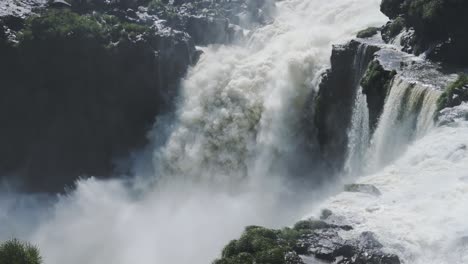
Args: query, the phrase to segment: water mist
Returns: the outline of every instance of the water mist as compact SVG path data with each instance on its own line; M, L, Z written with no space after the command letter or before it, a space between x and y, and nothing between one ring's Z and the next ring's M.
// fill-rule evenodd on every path
M317 81L322 71L328 67L332 44L349 39L359 30L368 26L381 24L386 20L379 12L379 0L290 0L277 2L277 11L274 22L252 31L246 40L237 45L205 47L200 62L190 70L182 83L176 109L170 121L163 118L158 121L149 136L156 142L150 156L141 156L135 179L101 181L92 178L78 181L75 190L57 198L52 204L23 206L1 217L3 225L8 227L0 235L0 240L15 236L36 243L43 254L45 263L96 264L107 262L119 264L136 263L209 263L220 254L221 249L229 240L238 236L245 226L254 224L275 227L291 224L302 216L320 194L312 189L300 194L291 182L296 175L314 180L314 163L303 146L299 114L305 107L307 96L316 89ZM16 218L28 218L19 224Z

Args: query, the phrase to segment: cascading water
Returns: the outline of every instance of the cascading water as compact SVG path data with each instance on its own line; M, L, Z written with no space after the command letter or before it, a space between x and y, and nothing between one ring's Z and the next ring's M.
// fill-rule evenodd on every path
M374 171L388 164L399 155L404 152L409 143L415 139L424 135L434 125L434 117L436 109L436 102L442 92L430 87L425 86L417 82L408 81L401 77L397 77L393 82L388 96L385 103L383 112L375 132L372 138L370 147L368 151L368 170Z
M348 133L348 151L344 169L347 174L352 175L356 175L362 172L362 166L369 143L370 136L369 113L366 96L363 92L360 83L361 78L367 66L365 59L367 47L367 44L361 44L358 49L354 62L355 76L354 75L356 89L356 93L351 122L351 126Z
M403 263L422 264L439 264L443 263L460 264L468 263L468 228L466 224L468 193L468 154L467 150L468 142L468 125L466 118L468 111L468 105L464 104L458 107L443 112L441 118L445 124L425 131L425 135L415 139L409 146L392 164L373 174L359 178L358 183L375 185L383 194L379 197L358 193L343 193L331 198L323 204L321 208L327 208L346 219L357 228L351 232L357 234L364 231L371 231L377 234L379 239L387 248L391 252L400 256ZM424 116L432 113L420 113Z
M325 201L312 215L318 215L320 210L326 208L356 228L352 231L342 235L352 237L366 231L374 232L385 247L388 252L400 256L402 263L425 264L439 264L444 263L463 264L468 262L468 228L466 224L468 195L468 183L466 171L468 170L468 121L468 104L463 104L454 108L442 110L439 116L440 123L435 125L435 115L437 107L437 101L441 94L440 87L445 87L439 84L435 85L431 78L423 78L419 81L399 73L394 79L386 99L385 105L367 153L367 157L362 161L361 166L368 165L368 175L357 178L357 183L371 185L379 189L382 194L378 196L364 193L343 192ZM362 123L360 117L362 112L353 110L353 128L359 128ZM442 77L438 80L446 80L445 86L449 83L451 76ZM431 74L421 69L421 76ZM351 132L350 140L354 138Z
M216 257L225 243L240 233L245 226L255 224L273 226L288 225L304 213L303 206L311 200L296 198L302 195L320 195L309 190L303 194L295 189L290 189L290 179L306 175L310 179L314 179L314 160L310 154L300 127L300 114L305 106L307 95L314 90L322 70L328 67L332 44L348 39L359 30L368 26L382 24L386 19L379 12L379 0L289 0L277 2L277 13L272 23L251 31L247 40L235 46L212 46L204 48L204 54L198 64L190 70L182 85L173 121L158 121L152 134L158 147L153 151L152 166L143 165L136 167L137 179L100 181L92 179L78 181L76 190L62 197L51 207L46 207L41 214L27 214L28 206L16 206L16 211L5 211L2 220L0 238L18 237L39 245L47 264L68 263L100 264L107 262L121 264L140 262L147 263L208 263ZM14 222L24 215L29 215L22 225Z

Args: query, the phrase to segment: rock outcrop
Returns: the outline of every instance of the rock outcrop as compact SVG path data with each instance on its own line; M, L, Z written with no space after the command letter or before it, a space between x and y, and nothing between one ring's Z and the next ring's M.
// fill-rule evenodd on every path
M399 42L404 47L405 51L413 53L417 55L425 53L429 59L446 63L462 66L468 65L468 52L466 48L468 45L468 32L466 28L468 21L466 14L468 11L468 2L463 0L383 0L381 6L381 11L388 16L392 20L383 28L383 34L389 36L388 41ZM400 34L405 37L395 38Z
M348 239L343 238L339 233L346 232L352 229L350 226L344 226L327 223L326 221L312 220L304 220L295 224L293 228L284 228L280 230L269 229L256 226L247 227L245 231L239 239L231 241L224 249L222 253L222 257L214 262L216 264L228 264L241 263L245 264L254 263L295 264L314 263L320 261L324 263L345 264L399 264L400 260L396 255L386 252L383 245L378 241L373 233L369 232L364 232L356 237Z
M331 68L324 74L319 88L319 92L315 100L315 125L318 131L318 139L324 159L330 162L332 167L339 171L343 166L346 152L348 136L347 130L350 125L353 105L355 100L356 92L359 87L361 79L369 63L373 58L375 53L380 47L373 45L369 45L358 40L354 40L345 45L334 45L331 58Z
M114 160L127 157L131 151L147 145L146 134L154 122L155 117L171 109L173 99L177 94L177 88L188 67L197 61L201 53L194 46L216 43L227 43L237 37L236 27L248 20L253 21L251 25L268 22L268 12L272 12L270 1L177 1L141 0L95 1L67 0L70 5L57 6L45 0L9 0L0 2L0 74L2 93L0 101L0 120L2 127L0 134L0 178L27 191L56 192L73 183L80 176L108 177L114 173Z

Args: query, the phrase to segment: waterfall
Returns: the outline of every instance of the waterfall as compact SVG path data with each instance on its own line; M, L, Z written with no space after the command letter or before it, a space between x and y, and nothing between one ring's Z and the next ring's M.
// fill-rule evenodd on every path
M238 236L247 225L286 226L297 220L320 193L307 189L301 191L291 187L291 179L297 177L313 180L316 172L312 169L316 162L309 151L301 123L301 114L306 106L308 95L316 90L319 76L329 65L332 44L347 41L363 28L380 25L387 19L379 12L380 0L287 0L276 2L276 15L270 24L250 30L246 40L234 45L216 45L203 47L204 53L197 64L191 68L182 82L175 112L164 118L159 117L149 136L155 144L151 157L137 157L143 164L135 168L137 177L133 179L96 180L90 179L77 181L76 189L61 198L52 206L44 209L46 216L36 221L32 220L27 229L17 225L13 220L28 214L24 212L12 212L6 230L0 237L18 236L39 246L47 264L74 263L100 264L105 263L126 264L138 262L149 263L199 264L209 263L219 255L223 246L231 239ZM25 234L23 230L34 230Z
M428 86L425 86L417 82L410 82L398 75L394 80L384 106L383 112L380 118L375 132L371 140L371 144L367 153L369 164L367 164L369 170L374 171L386 165L404 152L410 142L425 135L434 124L434 117L436 109L436 101L442 93Z
M365 44L360 44L354 61L356 94L353 109L351 121L351 126L348 132L348 151L344 169L347 174L356 175L362 172L362 166L369 143L370 132L369 117L369 113L366 96L363 92L360 83L360 81L367 67L366 57L367 45Z
M420 101L422 105L416 124L418 133L414 133L414 141L405 147L406 151L398 151L399 155L387 166L373 173L355 179L356 183L373 185L381 191L382 195L378 197L359 193L342 193L325 201L319 209L326 208L352 223L356 223L356 227L352 232L359 234L364 231L374 232L388 251L398 255L403 263L422 264L439 264L443 263L458 264L468 263L468 228L466 221L468 214L468 148L468 103L453 108L444 110L441 117L444 121L444 125L434 126L426 120L432 120L433 104L438 93L426 87L426 92L415 90L413 100ZM407 84L398 83L398 79L394 85L393 97L410 100L411 96L406 88ZM398 127L383 126L384 118L379 125L390 130L386 136L390 136L394 133L405 134L398 131ZM392 116L398 116L398 105L393 109L386 109L394 112ZM393 121L394 126L405 125L402 123ZM390 148L390 143L384 142L386 148ZM386 121L392 120L388 114ZM385 150L382 145L380 150Z

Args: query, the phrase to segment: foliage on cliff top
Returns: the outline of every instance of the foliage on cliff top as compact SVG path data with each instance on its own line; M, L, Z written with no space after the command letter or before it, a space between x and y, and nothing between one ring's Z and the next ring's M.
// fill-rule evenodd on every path
M142 25L120 21L117 17L109 15L101 15L97 13L92 15L81 15L68 10L50 10L40 15L31 17L26 20L25 27L22 33L22 41L44 40L63 39L94 39L101 42L116 41L123 37L133 37L150 32L150 28Z
M23 243L16 239L13 239L0 244L0 263L5 264L42 264L42 259L40 255L38 247L32 245L28 243Z
M437 102L438 110L439 111L447 107L453 107L459 105L464 101L468 101L468 74L460 74L457 80L448 86L443 93L439 98Z
M304 220L295 224L293 228L284 228L280 230L270 229L257 226L251 226L247 227L239 239L233 240L223 249L221 259L215 260L213 264L285 264L287 254L291 252L302 253L301 248L297 246L297 242L302 236L311 232L316 229L327 228L329 225L322 221L312 220Z
M364 76L361 81L361 85L365 94L372 93L382 94L385 95L389 88L390 82L392 78L397 72L391 71L386 71L380 64L377 60L373 60L369 65L367 70Z

